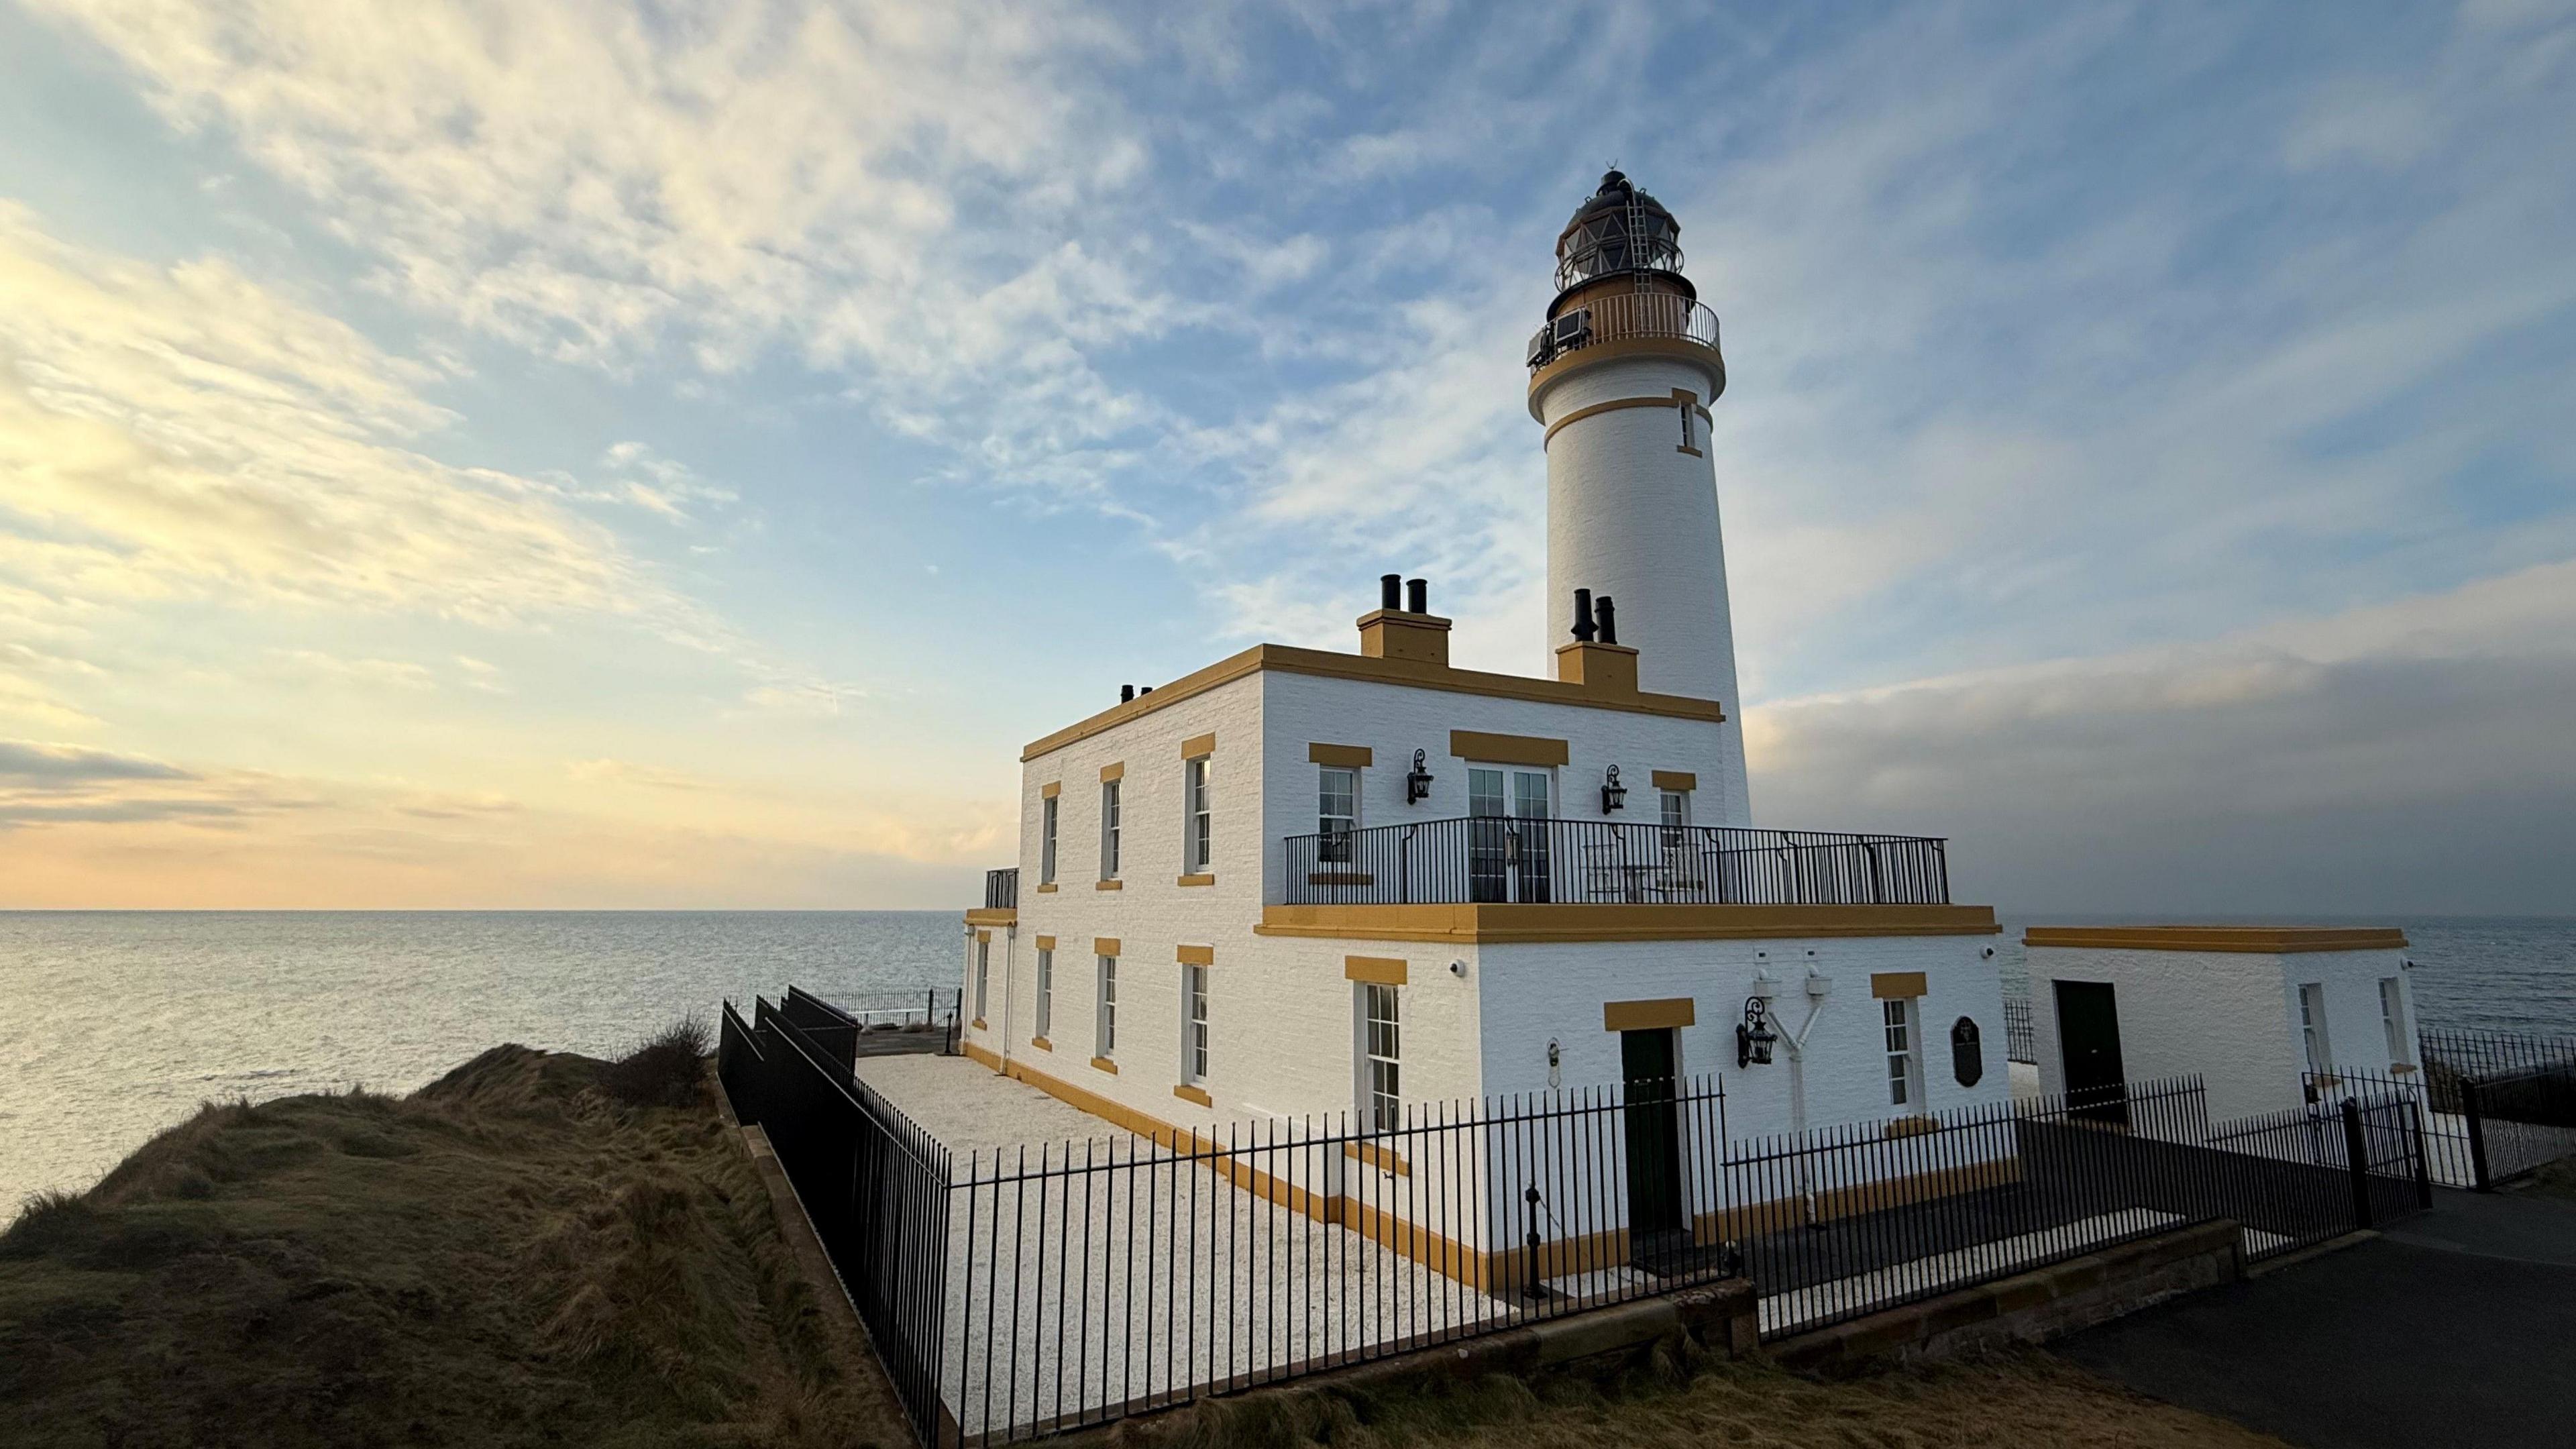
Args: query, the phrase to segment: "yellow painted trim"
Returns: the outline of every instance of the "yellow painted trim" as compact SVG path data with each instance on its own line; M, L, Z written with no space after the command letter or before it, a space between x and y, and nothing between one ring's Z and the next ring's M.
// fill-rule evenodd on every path
M1051 1040L1043 1036L1033 1036L1029 1044L1035 1048L1052 1052L1054 1048Z
M1095 881L1095 889L1099 891L1117 891L1123 889L1123 881L1114 878Z
M1725 369L1721 352L1716 348L1679 337L1630 337L1593 343L1562 355L1533 374L1526 390L1532 419L1540 419L1539 400L1544 392L1565 376L1593 365L1635 357L1666 357L1691 363L1708 371L1712 384L1711 402L1724 391ZM1650 400L1654 405L1671 407L1669 399Z
M980 1016L972 1020L971 1025L975 1030L988 1030L987 1022Z
M1174 1085L1173 1095L1178 1098L1192 1102L1200 1106L1213 1108L1212 1097L1203 1088L1187 1084Z
M1403 959L1354 956L1346 956L1345 961L1345 977L1351 981L1400 986L1408 983L1409 975L1408 963Z
M1016 908L974 908L965 913L965 923L980 927L1001 926L1006 927L1016 924Z
M1713 416L1706 407L1699 404L1696 395L1684 389L1673 389L1675 395L1662 398L1641 397L1610 400L1576 409L1546 428L1542 441L1542 448L1567 426L1590 417L1612 411L1640 408L1651 408L1670 411L1676 407L1680 397L1690 397L1693 411L1703 418L1713 420Z
M1941 1124L1936 1119L1928 1115L1914 1115L1892 1119L1886 1124L1883 1135L1886 1139L1898 1139L1937 1133Z
M1061 781L1057 782L1049 782L1041 786L1041 798L1056 798L1060 796L1061 790Z
M1056 937L1049 935L1039 935L1032 938L1035 949L1048 950L1055 949L1057 942Z
M1372 747L1309 743L1309 763L1346 768L1366 768L1373 766L1373 751Z
M1204 966L1214 965L1214 950L1213 946L1195 945L1179 945L1176 949L1176 960L1178 964Z
M1450 753L1464 760L1528 766L1564 766L1570 758L1569 744L1565 739L1512 735L1453 729L1450 733Z
M1023 748L1022 761L1028 762L1158 710L1172 706L1263 670L1665 717L1717 722L1727 717L1719 701L1650 693L1607 697L1563 681L1484 672L1409 660L1377 658L1263 643L1042 738Z
M1216 883L1216 876L1212 873L1201 873L1197 874L1184 874L1176 877L1176 884L1181 887L1198 887L1211 886Z
M2069 927L2032 927L2025 930L2024 946L2098 948L2278 954L2408 948L2409 942L2401 928L2265 927L2177 926Z
M1588 689L1614 694L1634 694L1638 688L1638 650L1632 647L1595 641L1575 641L1555 649L1557 678L1579 684Z
M1211 756L1215 750L1217 736L1213 731L1184 740L1181 746L1181 755L1184 761Z
M1113 1060L1103 1057L1095 1056L1089 1063L1093 1069L1112 1075L1118 1074L1119 1068Z
M1436 616L1380 609L1357 619L1361 657L1403 661L1445 668L1448 663L1450 620Z
M1692 772L1653 770L1651 774L1651 782L1656 789L1688 792L1696 789L1696 775Z
M1102 766L1098 777L1103 784L1123 780L1124 766L1123 761Z
M1122 944L1120 938L1094 937L1093 942L1094 954L1101 956L1116 957L1120 955Z
M1345 1156L1355 1159L1374 1169L1400 1176L1411 1176L1410 1163L1399 1154L1389 1149L1369 1143L1347 1140L1343 1143Z
M1307 884L1319 886L1357 886L1374 885L1375 875L1369 872L1328 871L1324 872L1310 872Z
M1872 999L1882 1000L1919 998L1929 994L1926 972L1903 972L1873 973L1870 978Z
M1604 1029L1612 1032L1695 1026L1695 999L1686 997L1603 1003Z
M2000 932L1991 907L1956 905L1689 905L1565 903L1561 904L1333 905L1264 906L1257 935L1453 943L1508 943L1988 935Z
M1052 881L1041 883L1035 887L1036 893L1056 893L1059 889L1059 883Z

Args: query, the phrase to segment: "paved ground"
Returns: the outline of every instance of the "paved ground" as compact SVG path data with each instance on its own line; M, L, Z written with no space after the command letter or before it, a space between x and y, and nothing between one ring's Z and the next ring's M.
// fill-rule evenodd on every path
M2486 1449L2576 1444L2576 1204L2513 1195L2485 1196L2437 1190L2435 1208L2368 1242L2116 1322L2061 1342L2061 1355L2144 1393L2231 1419L2312 1449L2477 1445Z

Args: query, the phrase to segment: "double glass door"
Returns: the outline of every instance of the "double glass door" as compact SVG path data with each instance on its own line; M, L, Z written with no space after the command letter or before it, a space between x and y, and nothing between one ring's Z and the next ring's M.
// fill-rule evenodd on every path
M1551 775L1545 770L1469 766L1469 870L1470 900L1479 903L1551 901L1550 855Z

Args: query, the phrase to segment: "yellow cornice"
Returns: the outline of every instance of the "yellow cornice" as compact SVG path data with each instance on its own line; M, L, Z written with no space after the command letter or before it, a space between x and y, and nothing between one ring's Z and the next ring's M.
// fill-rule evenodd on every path
M2072 927L2029 927L2022 942L2024 946L2277 954L2407 948L2409 943L2401 928L2253 927L2170 925L2166 926Z
M976 908L965 911L965 919L968 924L981 927L1000 926L1011 926L1016 924L1016 908Z
M1264 670L1629 713L1717 722L1727 718L1719 701L1653 693L1619 694L1564 681L1470 670L1412 660L1377 658L1272 644L1257 645L1029 744L1022 753L1024 763Z
M1532 375L1527 388L1528 409L1533 419L1544 423L1540 405L1543 393L1564 377L1594 365L1635 357L1666 357L1701 367L1713 383L1707 400L1712 403L1724 392L1726 374L1722 354L1717 347L1673 337L1635 337L1591 344L1563 354ZM1669 398L1662 405L1671 406Z
M1332 905L1266 906L1255 933L1270 936L1475 943L1517 943L1963 935L1999 934L1992 907L1956 905L1693 905L1560 903L1556 904Z

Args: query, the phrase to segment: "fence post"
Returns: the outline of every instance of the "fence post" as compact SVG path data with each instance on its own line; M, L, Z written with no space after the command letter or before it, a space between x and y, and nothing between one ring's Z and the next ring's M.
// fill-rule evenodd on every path
M2429 1208L2433 1203L2429 1170L2429 1143L2426 1132L2422 1105L2413 1098L2403 1098L2410 1121L2409 1135L2414 1151L2413 1167L2419 1207Z
M1541 1236L1538 1224L1540 1195L1534 1183L1525 1188L1526 1219L1525 1254L1526 1260L1523 1296L1534 1301L1543 1299L1547 1294L1539 1273Z
M2356 1228L2372 1227L2369 1175L2369 1157L2358 1102L2348 1095L2340 1102L2347 1156L2347 1167L2350 1174Z
M2463 1112L2468 1132L2475 1190L2482 1192L2492 1191L2483 1131L2483 1120L2478 1101L2477 1083L2469 1076L2462 1074L2455 1078L2459 1087Z

